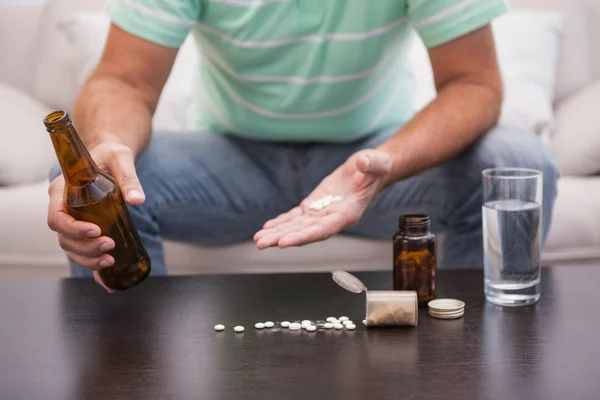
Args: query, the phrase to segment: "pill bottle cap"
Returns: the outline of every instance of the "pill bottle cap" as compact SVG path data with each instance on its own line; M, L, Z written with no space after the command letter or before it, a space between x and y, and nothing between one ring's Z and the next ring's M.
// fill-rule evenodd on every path
M353 275L345 271L341 270L336 270L332 272L332 278L338 285L347 290L354 293L360 293L363 291L367 291L367 289L363 282Z

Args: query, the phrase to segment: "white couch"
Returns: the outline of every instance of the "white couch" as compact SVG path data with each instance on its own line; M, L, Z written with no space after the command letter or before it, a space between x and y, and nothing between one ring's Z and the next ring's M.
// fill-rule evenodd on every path
M46 171L55 158L41 121L45 112L55 108L69 108L83 74L89 67L90 54L74 54L67 43L77 42L81 51L92 51L102 37L88 37L78 32L72 33L71 42L58 29L57 24L78 11L100 11L101 0L50 0L47 5L0 5L0 118L4 119L0 127L0 277L36 275L64 276L68 274L65 258L57 243L56 236L46 225L47 191ZM557 10L563 23L556 47L558 67L545 74L537 70L527 71L527 61L522 62L526 67L515 75L530 73L532 81L546 79L546 93L540 88L540 96L548 96L548 111L544 113L542 102L533 97L534 90L516 80L512 82L515 102L521 101L527 109L504 109L506 118L520 119L527 124L534 123L556 151L563 173L560 183L552 230L543 255L544 262L575 263L600 261L600 148L600 124L596 123L589 105L600 101L600 3L595 0L521 0L512 2L517 9ZM342 268L347 270L386 269L391 267L391 242L366 240L337 236L325 242L305 247L283 250L275 249L259 252L251 242L224 248L207 248L174 243L166 243L167 262L172 273L315 271ZM154 122L176 128L185 123L180 118L189 92L177 97L177 88L184 88L191 61L179 62L177 74L171 74L170 89L173 93L161 100L162 120ZM523 51L511 43L508 48L531 58L534 52ZM553 61L552 45L541 56ZM79 21L88 27L98 19ZM418 72L425 74L427 66L421 65ZM423 89L423 101L428 100L427 89ZM506 75L514 73L508 65ZM544 49L540 43L534 50Z

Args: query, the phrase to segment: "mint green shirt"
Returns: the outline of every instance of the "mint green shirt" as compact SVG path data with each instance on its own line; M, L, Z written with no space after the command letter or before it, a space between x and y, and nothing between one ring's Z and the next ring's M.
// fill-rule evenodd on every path
M261 140L309 141L349 141L390 126L399 126L407 122L416 112L414 103L415 77L407 59L411 34L415 30L427 47L435 47L483 26L508 9L504 0L109 0L107 9L113 22L122 29L154 43L170 47L179 47L190 32L194 35L202 61L194 85L195 100L191 108L191 123L197 129L223 133L230 132Z

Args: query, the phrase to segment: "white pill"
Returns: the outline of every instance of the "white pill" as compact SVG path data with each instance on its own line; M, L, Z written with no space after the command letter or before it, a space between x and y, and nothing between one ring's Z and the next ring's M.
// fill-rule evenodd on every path
M290 330L297 330L301 329L301 324L299 323L291 323L289 327Z
M344 325L353 324L353 321L349 320L346 320L341 323Z
M264 323L264 327L269 328L275 327L274 326L274 322L270 321L268 321Z
M307 324L311 324L313 323L309 320L305 320L301 321L302 326L303 325Z
M316 329L316 326L312 325L308 326L305 329L310 332L316 331L317 327Z
M329 323L325 323L324 326L325 329L329 329L333 328L333 324L328 322Z
M289 328L290 324L290 322L288 321L284 321L280 323L281 327L285 328Z
M345 316L343 316L339 318L339 322L340 320L341 322L349 320L349 318Z
M266 325L260 322L258 323L256 323L255 326L256 329L263 329L265 326Z
M336 324L341 324L342 322L337 319L335 319L330 322L335 325Z
M354 330L356 327L356 325L351 323L352 324L347 324L346 323L345 328L349 330Z
M335 322L336 318L334 317L329 317L325 320L327 320L327 322L333 323L334 320Z
M337 323L333 325L333 328L338 329L338 330L343 329L343 325L341 323Z
M361 322L366 326L367 324L367 320L365 319Z
M234 329L234 331L239 333L244 331L244 327L242 326L235 326Z
M217 331L223 331L225 328L225 326L221 324L216 324L218 325L215 325L214 329Z

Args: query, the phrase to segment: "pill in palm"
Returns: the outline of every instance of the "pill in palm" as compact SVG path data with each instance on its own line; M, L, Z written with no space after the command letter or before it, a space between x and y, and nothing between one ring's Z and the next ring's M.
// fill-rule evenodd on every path
M270 321L268 321L264 323L264 327L269 328L275 327L274 326L274 322Z
M309 207L310 209L319 210L320 210L334 203L342 200L342 196L337 196L327 195L311 203Z
M343 329L343 325L341 323L337 323L333 325L333 328L338 329L338 330Z
M214 329L217 331L223 331L225 329L224 325L220 324L216 324L218 325L215 325Z
M244 327L242 326L235 326L234 329L234 331L240 333L244 331Z
M256 329L263 329L265 326L266 325L260 322L258 323L256 323L255 326Z
M290 324L290 322L288 321L284 321L280 323L281 327L285 328L289 328Z

